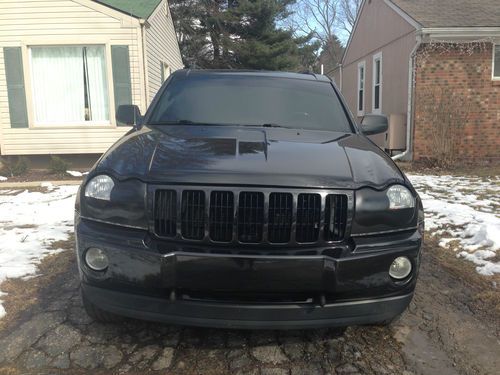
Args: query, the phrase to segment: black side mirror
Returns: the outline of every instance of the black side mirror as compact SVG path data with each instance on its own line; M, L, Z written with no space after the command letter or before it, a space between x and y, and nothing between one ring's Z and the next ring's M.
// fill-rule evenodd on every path
M116 115L116 120L118 125L127 125L131 126L138 127L142 124L142 116L139 107L136 105L121 105L117 108Z
M388 129L388 120L386 116L382 115L369 114L364 116L361 122L361 129L364 135L369 135L378 134L386 132Z

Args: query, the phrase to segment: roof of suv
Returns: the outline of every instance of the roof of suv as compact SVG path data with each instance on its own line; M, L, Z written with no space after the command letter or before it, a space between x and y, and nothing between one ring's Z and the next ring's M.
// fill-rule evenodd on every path
M174 72L176 74L188 76L191 75L238 75L247 76L280 78L305 80L327 82L331 82L330 78L324 75L311 73L307 72L303 73L299 73L275 71L246 70L229 70L231 69L223 70L211 70L185 69Z

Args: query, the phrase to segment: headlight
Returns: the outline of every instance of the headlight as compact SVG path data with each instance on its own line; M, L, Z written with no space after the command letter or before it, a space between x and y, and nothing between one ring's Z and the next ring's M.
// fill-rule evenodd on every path
M370 188L362 188L355 192L355 210L351 228L351 234L359 234L376 233L404 229L417 228L417 223L418 213L416 208L417 204L417 197L410 189L405 186L397 184L381 191Z
M386 194L389 200L389 209L394 210L410 208L415 208L415 200L410 191L405 187L401 185L393 185L387 190Z
M85 196L88 197L103 200L109 201L110 199L111 192L114 186L114 182L113 182L112 178L106 175L98 175L90 180L87 184L85 190Z

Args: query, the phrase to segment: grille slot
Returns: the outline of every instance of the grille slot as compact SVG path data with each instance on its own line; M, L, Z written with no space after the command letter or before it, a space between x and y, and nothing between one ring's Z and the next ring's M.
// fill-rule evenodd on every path
M232 192L228 191L212 191L210 197L209 233L212 240L222 242L229 242L232 241L234 213L234 197Z
M264 218L264 194L260 192L241 192L239 196L238 213L238 237L239 241L249 243L257 243L262 241Z
M181 230L182 236L187 239L200 240L204 238L205 224L205 195L204 191L196 190L186 190L182 192Z
M155 221L155 232L159 235L169 237L175 237L177 228L177 195L175 190L157 190L155 196Z
M271 193L269 197L268 224L268 240L272 243L286 243L290 241L291 230L293 211L293 196L289 193Z
M298 199L297 208L296 231L296 241L301 243L310 242L314 242L318 240L321 216L321 196L318 194L299 194Z
M325 238L326 241L340 241L344 236L347 218L347 195L335 195L331 194L326 197L325 210L325 224L324 228Z

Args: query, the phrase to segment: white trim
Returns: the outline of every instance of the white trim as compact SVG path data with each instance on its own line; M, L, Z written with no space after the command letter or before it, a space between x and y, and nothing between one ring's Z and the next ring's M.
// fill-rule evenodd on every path
M377 114L382 114L382 107L383 73L383 62L382 53L381 51L373 55L372 64L372 113ZM380 80L379 85L379 108L375 109L375 89L376 71L375 73L376 65L376 61L379 60L380 62L379 67L380 65L380 71L379 76Z
M495 81L500 81L500 76L496 76L494 75L495 65L495 49L498 48L498 52L500 55L500 44L493 44L492 47L492 80Z
M364 60L357 63L357 79L356 102L356 112L358 117L364 116L366 108L365 107L366 99L365 101L366 95L366 61ZM363 85L362 106L362 110L359 110L359 93L361 89L360 68L362 67L363 69Z
M422 28L421 33L429 36L429 38L439 39L450 38L481 38L500 39L500 27L438 27L434 28Z
M417 30L421 29L422 25L403 10L398 6L391 1L389 0L384 0L384 3L390 7L393 10L407 22Z

